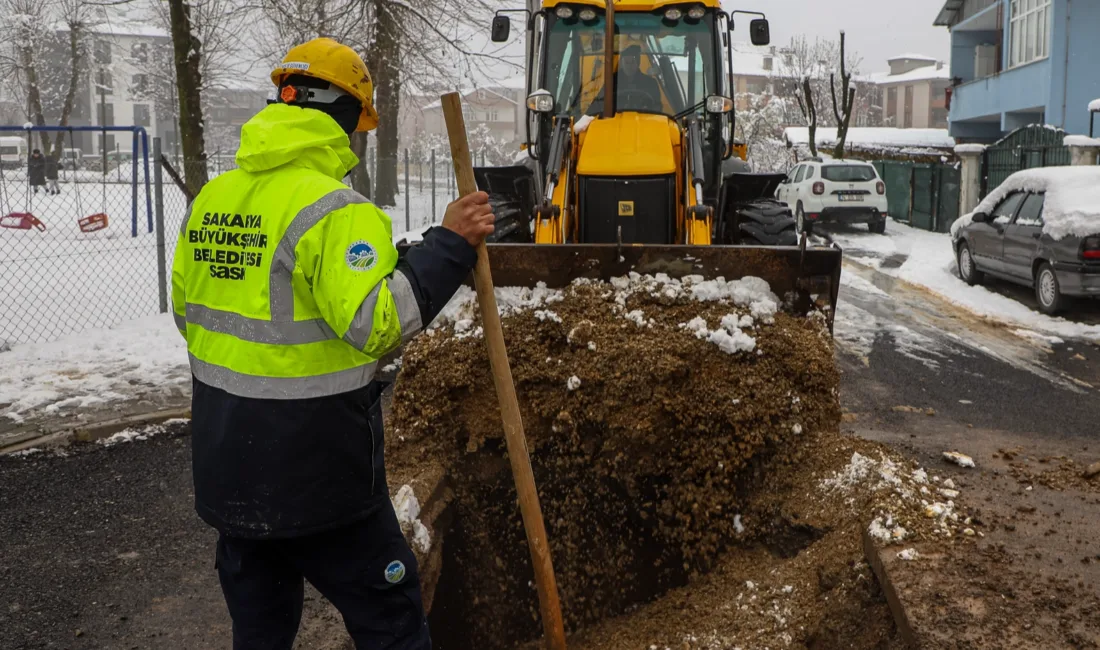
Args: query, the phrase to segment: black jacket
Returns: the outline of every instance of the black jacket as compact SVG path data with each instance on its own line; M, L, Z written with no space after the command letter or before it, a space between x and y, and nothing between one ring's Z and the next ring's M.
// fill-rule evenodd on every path
M58 161L52 157L47 157L45 164L45 178L48 180L58 180L59 176L59 168Z
M41 186L46 184L45 175L46 158L40 154L31 156L28 162L28 174L30 186Z
M384 459L381 395L384 387L377 382L351 393L315 399L291 400L266 400L238 397L193 379L192 439L196 510L203 520L228 536L255 539L298 537L346 525L370 516L388 497ZM425 326L432 321L468 276L476 261L476 250L454 232L434 227L397 264L413 286Z

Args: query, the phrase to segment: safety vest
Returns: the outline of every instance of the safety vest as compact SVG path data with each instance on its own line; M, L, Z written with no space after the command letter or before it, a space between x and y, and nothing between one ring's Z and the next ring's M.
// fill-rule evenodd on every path
M212 179L196 198L181 227L173 264L172 303L177 326L186 339L192 372L197 380L241 397L265 399L306 399L342 394L370 384L379 360L421 329L421 315L410 281L395 267L398 257L388 216L340 181L357 162L346 135L332 118L318 111L276 104L262 110L242 128L237 169Z

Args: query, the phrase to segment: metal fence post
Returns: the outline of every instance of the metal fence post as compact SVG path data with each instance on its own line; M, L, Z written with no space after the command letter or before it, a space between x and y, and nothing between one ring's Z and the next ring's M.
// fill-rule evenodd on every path
M431 192L432 196L431 201L431 224L434 224L436 213L436 157L434 148L431 152L430 168L431 166Z
M410 189L409 174L409 152L407 148L404 151L404 188L405 200L406 232L411 231L410 220L410 198L409 193Z
M161 159L161 138L156 136L153 140L154 170L154 187L155 217L157 250L159 301L160 313L168 313L168 299L165 238L163 190L163 179Z

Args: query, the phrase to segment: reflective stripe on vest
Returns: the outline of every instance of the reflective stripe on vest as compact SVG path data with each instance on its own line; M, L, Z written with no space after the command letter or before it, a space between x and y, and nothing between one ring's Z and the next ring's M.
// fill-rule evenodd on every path
M224 367L201 360L189 354L192 372L198 380L208 385L220 388L234 395L248 398L285 400L318 398L345 393L367 386L373 379L377 366L377 362L327 374L304 377L264 377L239 373Z

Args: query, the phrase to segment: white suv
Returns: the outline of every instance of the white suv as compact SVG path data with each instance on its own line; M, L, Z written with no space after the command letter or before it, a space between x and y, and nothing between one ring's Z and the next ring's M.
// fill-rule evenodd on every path
M872 165L861 161L827 160L814 159L796 165L777 189L776 198L789 206L795 215L800 233L805 220L820 223L867 223L871 232L881 234L885 232L888 209L884 183Z

